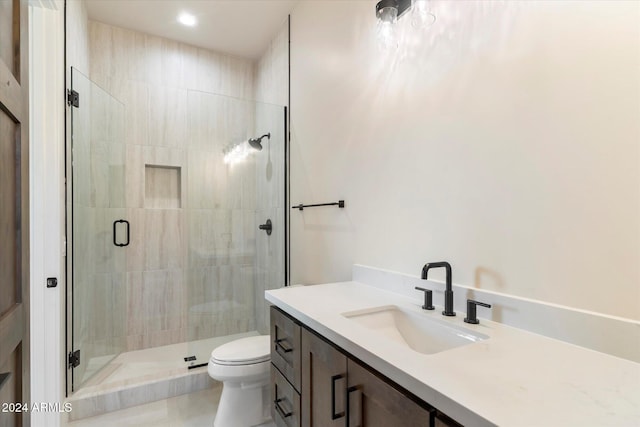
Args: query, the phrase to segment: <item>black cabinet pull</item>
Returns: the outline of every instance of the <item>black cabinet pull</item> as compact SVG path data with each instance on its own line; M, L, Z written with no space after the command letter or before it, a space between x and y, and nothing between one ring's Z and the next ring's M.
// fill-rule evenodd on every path
M347 389L347 427L362 427L362 395L360 386L352 386ZM357 409L353 410L351 406L351 395L355 392L359 392L360 398L357 404ZM351 419L353 415L357 415L357 423L352 423Z
M346 377L342 374L338 374L331 377L331 419L334 420L341 418L345 416L345 412L343 411L337 414L336 413L336 392L335 394L336 388L336 381L340 379L344 379Z
M282 344L286 342L286 338L281 338L283 339L279 339L275 340L276 350L277 351L285 353L288 353L293 351L292 347L285 346Z
M274 404L275 408L278 413L282 418L286 418L292 415L292 412L287 412L281 407L280 403L286 400L286 398L278 398L278 388L277 384L274 384Z
M280 398L282 399L278 399L274 400L275 409L279 414L282 418L286 418L292 415L292 412L287 412L280 406L280 402L282 402L286 400L285 398Z
M130 224L127 220L122 219L114 221L113 226L113 243L115 246L122 247L128 246L130 242ZM117 240L117 224L118 224L123 222L126 226L126 243L118 243Z

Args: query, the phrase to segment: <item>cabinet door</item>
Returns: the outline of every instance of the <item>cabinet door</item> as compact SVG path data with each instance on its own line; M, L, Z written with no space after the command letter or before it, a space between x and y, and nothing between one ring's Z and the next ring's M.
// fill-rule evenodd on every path
M346 356L326 341L303 327L301 344L302 354L301 364L302 372L301 414L302 418L302 425L310 427L341 426L346 426L346 404L347 360Z
M353 360L348 359L348 422L347 427L387 427L392 426L415 427L431 427L435 411L416 402L408 396Z

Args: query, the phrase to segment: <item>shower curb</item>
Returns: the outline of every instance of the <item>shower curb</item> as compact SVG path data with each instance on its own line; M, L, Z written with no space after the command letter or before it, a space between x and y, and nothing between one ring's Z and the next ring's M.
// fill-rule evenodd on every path
M157 401L214 387L222 384L210 378L206 366L177 374L172 376L134 384L113 384L111 388L92 391L81 391L66 400L72 405L72 409L68 414L68 422L74 421Z

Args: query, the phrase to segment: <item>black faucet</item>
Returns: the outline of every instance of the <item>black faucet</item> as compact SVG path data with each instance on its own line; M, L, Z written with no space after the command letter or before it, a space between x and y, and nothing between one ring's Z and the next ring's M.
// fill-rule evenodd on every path
M428 271L433 268L437 268L444 267L446 270L446 289L444 293L445 298L444 305L444 311L441 313L446 316L455 316L456 314L453 308L453 301L452 278L452 274L451 265L447 262L435 262L425 264L422 270L421 280L427 280L428 276Z

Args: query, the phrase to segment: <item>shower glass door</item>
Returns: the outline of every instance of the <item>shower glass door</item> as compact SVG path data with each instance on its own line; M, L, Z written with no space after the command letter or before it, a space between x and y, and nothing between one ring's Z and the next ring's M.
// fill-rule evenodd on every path
M77 70L72 69L72 90L78 94L78 105L71 107L72 140L71 145L72 171L72 315L72 352L80 357L69 363L74 366L72 373L72 386L75 391L111 360L125 349L126 343L125 325L126 307L125 247L128 243L130 233L126 219L124 116L124 105Z
M187 353L185 357L189 367L196 367L208 363L212 349L227 342L244 337L269 333L269 314L264 296L265 290L284 286L285 216L285 107L195 91L188 91L189 124L187 166L187 251L185 275L187 293L185 297ZM248 139L269 135L261 140L262 149L258 151L249 146ZM269 232L259 226L271 224Z

